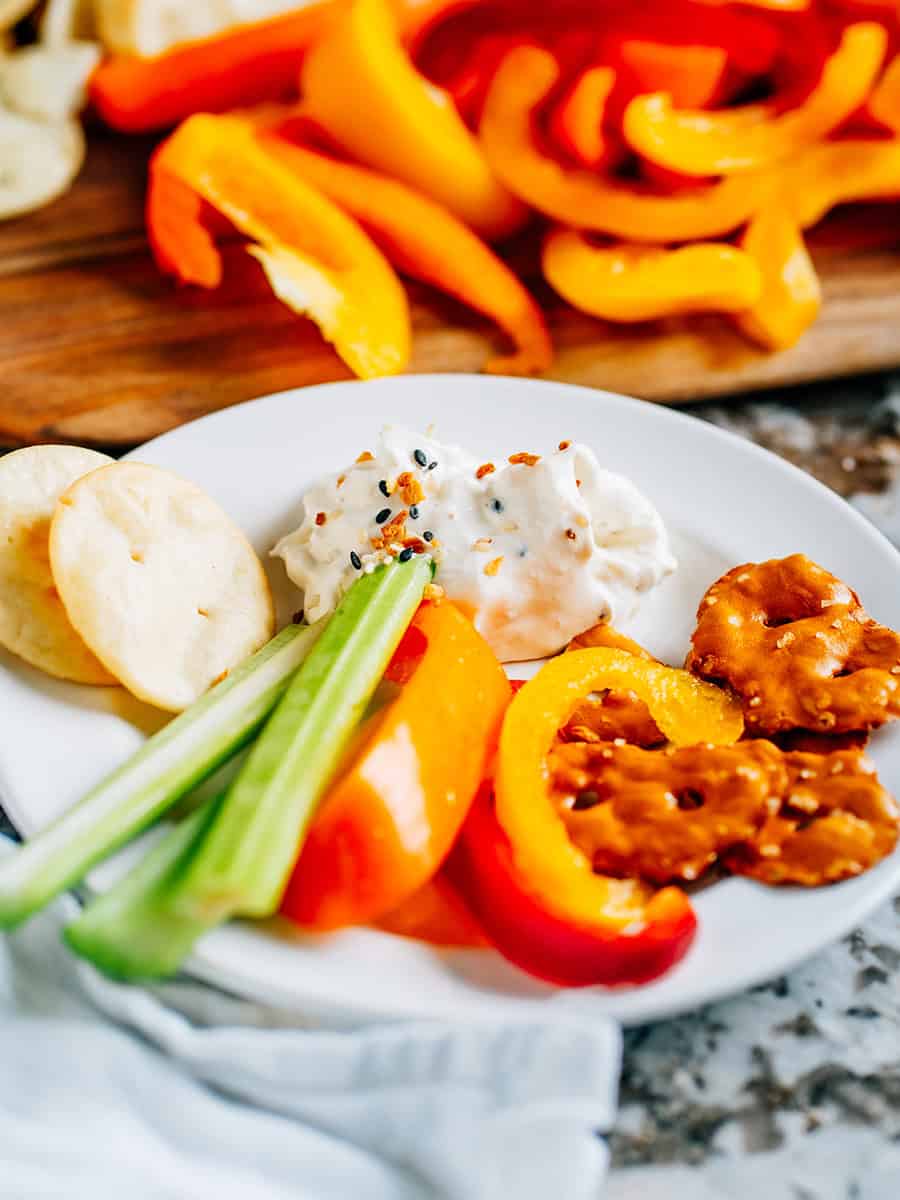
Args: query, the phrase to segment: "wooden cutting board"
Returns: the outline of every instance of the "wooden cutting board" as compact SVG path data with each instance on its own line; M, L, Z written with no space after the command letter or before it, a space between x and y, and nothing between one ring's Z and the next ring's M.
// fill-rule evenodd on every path
M117 445L133 444L216 409L271 391L347 377L347 372L310 323L299 319L271 297L256 265L238 245L226 249L226 284L215 293L176 288L154 270L141 228L148 142L93 133L87 165L73 190L48 209L0 227L0 445L51 439ZM822 318L795 349L772 356L755 351L718 316L628 328L614 327L574 313L544 293L559 354L549 377L666 402L678 402L900 365L900 249L840 250L822 247L815 252L827 295ZM415 332L412 371L478 371L500 340L490 325L427 289L412 287Z

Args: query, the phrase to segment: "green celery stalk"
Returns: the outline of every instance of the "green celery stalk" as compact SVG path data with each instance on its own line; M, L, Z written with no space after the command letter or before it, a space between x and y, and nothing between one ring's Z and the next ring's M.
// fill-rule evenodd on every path
M186 917L202 921L234 915L267 916L276 910L308 824L341 759L342 753L367 707L391 657L416 610L435 569L429 558L417 557L405 563L393 562L359 578L346 594L251 751L244 766L229 789L219 813L187 869L173 902Z
M139 751L42 832L0 863L0 929L14 927L48 904L60 892L81 880L91 866L141 831L249 741L253 737L285 691L290 680L321 634L324 622L311 627L289 626L192 706L148 740Z
M64 931L64 938L71 949L109 975L124 980L160 979L175 974L195 942L209 927L209 922L188 919L174 911L171 900L179 878L217 813L222 797L214 797L170 829L153 849L123 878L106 893L93 899Z

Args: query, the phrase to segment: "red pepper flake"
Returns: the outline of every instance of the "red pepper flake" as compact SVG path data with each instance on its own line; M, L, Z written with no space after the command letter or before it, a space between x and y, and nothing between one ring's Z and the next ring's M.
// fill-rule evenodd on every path
M404 503L410 506L418 505L425 497L424 490L416 477L410 472L403 472L396 480L396 487L401 493Z
M346 480L346 475L342 474L337 478L337 487L341 487Z
M324 526L327 520L327 516L325 512L320 511L315 514L315 522L316 526Z
M497 576L503 561L503 556L499 556L487 564L484 568L484 574L487 576Z
M576 478L576 487L580 488L582 486L582 482L581 480Z
M565 530L565 534L566 538L573 541L577 540L577 535L575 531L570 528Z
M481 479L487 475L494 473L496 469L494 464L490 462L486 462L479 466L476 471L476 479Z
M562 440L558 445L558 450L561 452L568 450L572 444L570 440Z
M414 553L423 554L429 550L428 544L419 537L404 537L402 544L404 548L412 549Z
M356 458L356 463L359 464L372 461L374 460L374 455L368 451L364 451Z
M541 456L525 452L520 452L509 456L508 462L512 465L516 465L523 464L532 467L540 461Z
M383 526L380 536L369 539L374 549L389 550L391 543L398 543L403 544L406 533L405 527L408 514L407 510L400 510L391 521Z

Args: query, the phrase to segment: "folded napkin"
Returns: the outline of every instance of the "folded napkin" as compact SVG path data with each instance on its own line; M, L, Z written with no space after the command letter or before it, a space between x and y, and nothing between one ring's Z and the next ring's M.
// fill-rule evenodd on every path
M499 1001L492 1021L380 1023L349 1031L299 1026L298 1020L184 979L150 989L114 984L73 958L60 942L59 929L75 904L65 897L24 929L0 940L0 1197L20 1200L339 1200L599 1200L608 1157L597 1131L608 1128L614 1116L620 1059L620 1031L609 1021L581 1021L557 1014L524 1020Z

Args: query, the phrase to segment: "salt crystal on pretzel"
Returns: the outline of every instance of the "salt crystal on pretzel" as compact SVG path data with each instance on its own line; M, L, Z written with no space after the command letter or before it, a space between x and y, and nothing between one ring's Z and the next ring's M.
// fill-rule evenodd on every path
M797 729L834 733L873 729L900 715L900 635L869 617L854 591L801 553L785 558L737 566L712 585L701 601L686 667L700 677L729 687L742 699L748 731L765 734Z

